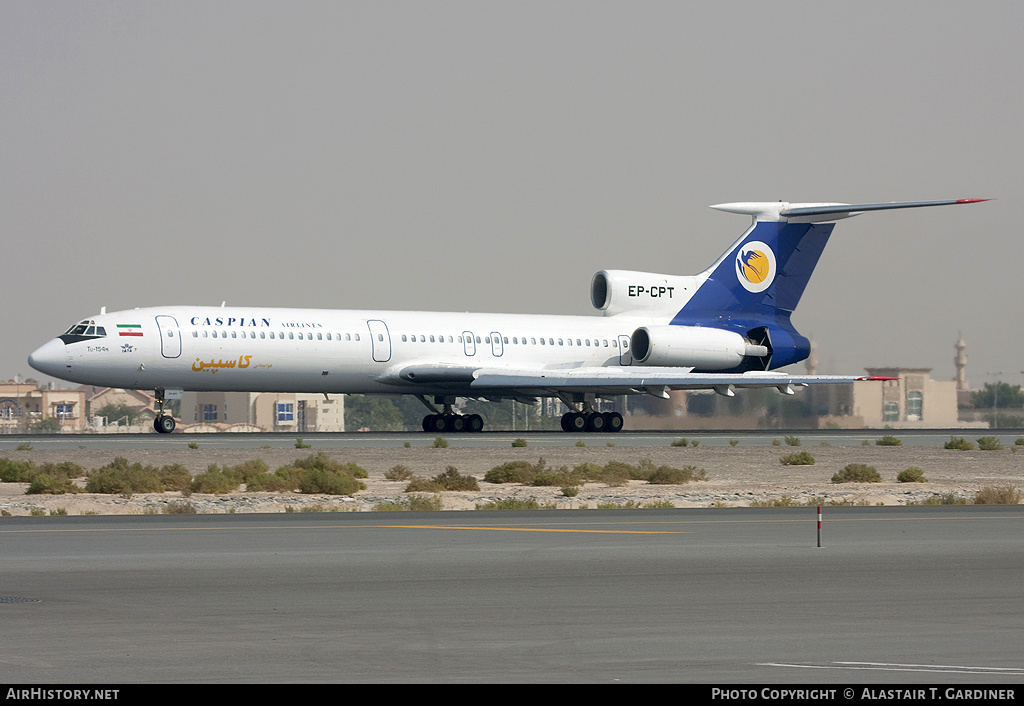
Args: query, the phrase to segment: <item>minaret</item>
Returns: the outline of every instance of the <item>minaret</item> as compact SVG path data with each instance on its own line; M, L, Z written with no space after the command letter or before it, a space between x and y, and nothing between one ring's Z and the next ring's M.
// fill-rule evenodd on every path
M968 391L969 387L965 372L967 360L965 351L966 345L961 333L955 346L956 354L954 361L956 372L955 380L958 393Z

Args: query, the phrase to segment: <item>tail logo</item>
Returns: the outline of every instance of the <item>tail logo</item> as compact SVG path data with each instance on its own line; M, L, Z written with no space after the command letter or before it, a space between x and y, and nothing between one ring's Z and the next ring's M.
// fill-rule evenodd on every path
M736 268L738 281L748 291L756 293L766 290L773 283L776 273L776 261L775 254L767 244L759 241L752 241L741 246L737 253L736 260Z

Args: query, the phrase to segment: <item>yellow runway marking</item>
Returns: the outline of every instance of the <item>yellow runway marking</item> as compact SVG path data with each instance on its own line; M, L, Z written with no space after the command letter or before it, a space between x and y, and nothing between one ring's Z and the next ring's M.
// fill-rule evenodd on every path
M612 530L574 529L532 528L500 527L469 526L411 525L384 525L380 527L393 528L426 529L449 529L472 530L503 531L534 532L592 533L635 534L678 534L683 532L665 531Z

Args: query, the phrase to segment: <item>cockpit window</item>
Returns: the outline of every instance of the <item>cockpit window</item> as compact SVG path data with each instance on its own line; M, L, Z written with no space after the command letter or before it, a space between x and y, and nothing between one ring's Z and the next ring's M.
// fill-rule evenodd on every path
M92 340L106 336L105 328L101 326L96 326L95 321L89 320L85 320L71 326L66 332L58 337L66 344L74 343L85 340Z

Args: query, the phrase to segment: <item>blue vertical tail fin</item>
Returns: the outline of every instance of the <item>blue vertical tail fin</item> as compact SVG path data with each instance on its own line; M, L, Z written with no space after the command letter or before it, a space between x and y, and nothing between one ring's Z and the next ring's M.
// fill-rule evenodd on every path
M771 350L768 358L760 361L759 367L774 368L805 359L809 350L809 342L794 329L790 321L832 232L834 221L868 211L973 203L988 199L963 199L957 200L864 204L802 204L762 202L720 204L712 207L723 211L749 215L754 219L751 227L710 267L697 277L699 284L693 295L674 316L671 323L677 325L710 326L739 332L754 341L763 342Z

